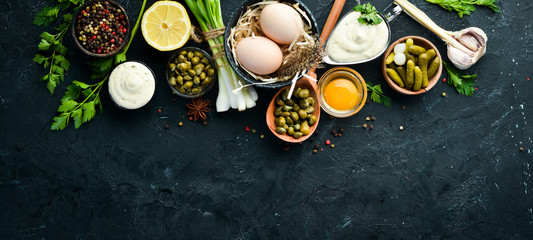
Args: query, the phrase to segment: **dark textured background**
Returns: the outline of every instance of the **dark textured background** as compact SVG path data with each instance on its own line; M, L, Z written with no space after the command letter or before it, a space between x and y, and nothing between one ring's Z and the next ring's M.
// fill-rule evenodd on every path
M0 0L0 44L1 48L0 115L0 239L510 239L514 240L533 239L532 126L533 81L526 80L532 76L533 22L533 4L530 0L498 1L500 14L483 7L461 19L455 14L421 0L411 0L446 30L457 30L470 26L482 27L489 37L487 55L465 73L478 73L477 90L472 97L460 95L450 86L440 82L428 93L418 96L405 96L395 93L386 84L379 69L380 59L354 67L369 83L382 84L386 94L392 98L392 108L370 102L355 116L345 119L331 119L323 113L318 130L312 138L300 145L281 144L268 130L264 121L266 107L275 91L258 89L260 99L256 107L245 112L209 113L207 126L187 121L185 105L189 101L173 96L164 79L164 64L170 53L159 52L148 46L138 32L127 59L144 61L155 71L158 79L156 93L150 103L140 110L126 111L113 106L104 87L103 95L104 112L77 130L70 126L62 132L51 132L49 127L65 88L73 80L88 81L89 68L85 63L89 59L76 49L70 37L66 41L72 66L65 80L52 96L39 79L46 71L32 61L42 29L31 24L33 15L50 2L38 0ZM403 13L392 24L392 40L408 35L420 35L434 42L444 56L447 51L442 41ZM322 27L334 1L305 1ZM132 22L136 20L142 1L117 0L128 12ZM225 21L241 1L236 0L222 0ZM373 130L361 128L367 116L376 116ZM346 131L342 137L334 138L329 131L343 127ZM371 1L379 9L385 8L390 1ZM215 102L218 86L205 97ZM313 145L319 143L324 149L312 155ZM335 148L323 146L327 138L334 142ZM343 13L356 3L348 0ZM255 134L244 130L245 126L258 130Z

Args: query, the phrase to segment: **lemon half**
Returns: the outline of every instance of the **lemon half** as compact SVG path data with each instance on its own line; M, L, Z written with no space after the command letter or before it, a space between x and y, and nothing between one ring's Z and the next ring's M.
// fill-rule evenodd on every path
M158 50L163 51L171 51L181 47L189 40L191 29L191 23L186 10L182 4L174 1L159 1L155 3L144 13L141 24L142 35L148 44Z

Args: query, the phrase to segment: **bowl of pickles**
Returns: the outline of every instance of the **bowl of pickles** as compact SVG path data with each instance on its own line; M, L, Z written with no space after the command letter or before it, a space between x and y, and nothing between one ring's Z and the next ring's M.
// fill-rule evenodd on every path
M217 79L215 62L209 54L200 48L194 47L184 47L177 50L171 55L167 64L166 76L170 87L175 94L187 98L194 98L202 96L212 88Z
M442 72L442 58L437 48L427 39L417 36L407 36L397 40L388 47L383 57L382 68L383 75L388 85L396 91L406 95L416 95L424 93L430 90L438 81Z

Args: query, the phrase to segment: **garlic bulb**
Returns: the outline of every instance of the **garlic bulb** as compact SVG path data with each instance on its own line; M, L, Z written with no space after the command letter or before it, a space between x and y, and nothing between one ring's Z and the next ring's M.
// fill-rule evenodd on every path
M451 33L452 37L457 41L457 43L451 42L453 43L448 42L448 56L451 62L458 68L463 70L468 68L474 64L485 54L487 41L488 39L485 33L480 29L476 27L471 27L455 32ZM465 50L464 48L456 48L457 44L460 44L468 49Z
M467 69L477 62L485 53L488 39L485 33L479 28L475 27L471 27L455 32L450 32L443 29L437 25L424 13L415 6L406 0L394 0L395 3L402 7L403 10L414 19L426 27L444 40L448 47L448 57L455 66L460 69Z

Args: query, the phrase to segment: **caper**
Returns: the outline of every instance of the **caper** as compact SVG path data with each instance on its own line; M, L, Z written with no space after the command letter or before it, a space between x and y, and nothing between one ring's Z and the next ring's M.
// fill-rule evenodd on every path
M290 116L290 112L286 111L284 111L280 114L285 117L289 117Z
M310 107L306 108L306 111L309 115L310 114L314 112L314 107L312 106L308 106Z
M298 123L297 122L294 126L294 128L296 131L300 131L301 127L302 126Z
M295 132L293 127L289 127L287 131L288 134L292 136L293 136Z
M194 94L197 94L201 92L201 88L197 87L193 88L192 88L191 92Z
M199 58L204 56L203 55L200 51L195 51L194 54L194 56Z
M169 66L170 71L175 71L176 67L176 64L174 63L170 63Z
M205 66L203 64L199 64L195 66L194 65L194 69L196 73L196 75L200 75L204 70Z
M196 75L196 71L192 69L188 70L188 75L190 75L192 77Z
M298 111L302 108L299 107L299 104L295 104L294 106L293 104L293 110L297 112Z
M294 125L294 122L292 118L290 117L285 119L287 120L286 121L287 125L292 126Z
M311 115L308 120L309 121L309 125L314 125L316 123L317 117L315 115Z
M208 69L207 72L208 77L209 76L213 76L214 74L214 69Z
M193 58L194 57L194 53L192 52L188 52L187 55L187 59L189 59L189 60Z
M276 124L278 126L282 126L286 125L286 121L285 117L281 116L277 118L276 121L277 121Z
M281 115L282 111L282 107L281 106L277 108L276 108L274 112L274 115L277 117Z
M205 72L202 72L202 74L201 72L199 76L201 80L204 80L206 76Z
M295 89L293 93L293 97L299 97L299 92L301 91L301 87L299 87Z
M184 78L183 79L186 81L191 81L193 79L190 75L186 75L182 77Z
M304 121L301 125L300 132L304 135L308 135L310 133L310 129L308 124L307 121Z
M200 58L198 57L194 57L191 59L191 63L194 65L196 65L200 62Z
M294 100L290 99L288 100L286 100L285 104L291 106L293 106L295 104Z
M292 112L291 111L290 116L295 122L299 121L299 116L297 112Z
M174 86L178 83L176 83L176 78L175 77L171 77L170 80L170 84Z
M309 97L309 90L307 89L301 89L303 90L299 91L299 94L300 98L305 98Z
M299 102L299 104L300 108L305 109L306 109L310 106L309 102L305 99L301 99Z
M209 62L207 58L203 57L201 60L201 63L206 64L210 63Z
M292 134L293 138L297 139L303 136L302 132L294 132L293 136Z
M200 85L201 80L200 79L198 76L194 76L193 81L194 85Z
M308 101L310 106L314 106L315 102L315 99L313 97L309 97L305 99L307 100L305 101Z
M183 85L183 79L184 81L183 76L177 76L176 80L179 85Z
M290 111L294 108L293 107L288 105L284 105L283 107L284 111Z
M276 99L276 103L278 106L282 106L286 104L285 103L281 97L279 95Z
M193 81L186 81L183 86L186 88L184 89L188 89L192 88L193 84Z
M287 131L289 127L286 123L284 126L283 124L283 129L284 127Z
M178 69L182 72L186 72L185 71L189 70L189 68L187 64L185 63L181 63L178 65Z
M282 134L286 133L287 131L285 128L281 127L277 127L276 130L277 133Z
M187 55L187 51L186 50L182 50L180 53L180 55Z
M185 55L179 55L178 58L177 57L179 63L183 63L187 61L187 59Z
M203 79L201 83L202 86L206 86L206 85L210 84L212 79L209 77L205 77L204 81Z
M298 116L299 114L300 119L306 119L308 116L307 112L304 110L302 109L298 111Z

